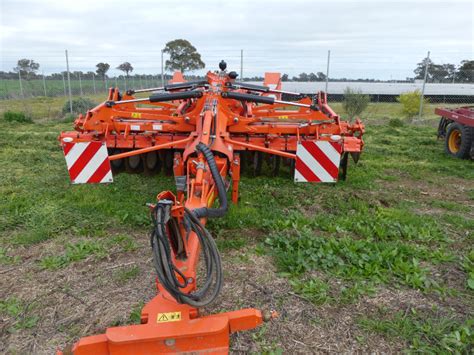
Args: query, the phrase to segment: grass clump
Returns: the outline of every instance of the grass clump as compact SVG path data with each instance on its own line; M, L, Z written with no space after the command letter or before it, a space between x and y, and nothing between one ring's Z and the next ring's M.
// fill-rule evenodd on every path
M8 328L7 328L9 332L14 332L18 330L25 329L29 329L35 327L40 317L31 314L30 310L32 306L15 297L10 297L4 300L0 300L0 315L3 319L3 321L9 321L13 324Z
M388 311L382 312L379 317L374 318L364 317L359 320L359 325L364 329L368 331L382 334L388 338L403 339L409 343L408 353L430 353L432 354L451 353L457 354L472 353L474 342L474 331L473 333L474 320L468 320L462 323L452 319L427 316L419 313L413 308L406 312L400 311L393 314Z
M53 270L63 268L74 262L82 260L92 255L98 258L103 258L106 254L106 249L100 244L96 241L84 241L74 244L68 244L66 247L66 252L62 255L58 255L48 256L42 259L40 262L41 267L45 269L51 269Z
M7 122L30 123L34 122L33 121L32 118L23 112L9 111L7 111L3 113L3 119Z

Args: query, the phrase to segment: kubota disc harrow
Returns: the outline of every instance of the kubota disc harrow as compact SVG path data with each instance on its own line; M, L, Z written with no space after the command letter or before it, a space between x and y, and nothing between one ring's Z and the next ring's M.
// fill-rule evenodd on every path
M353 124L343 120L328 106L324 92L294 101L282 101L281 94L301 95L282 91L279 73L266 73L264 86L237 81L235 72L227 72L225 63L221 62L219 71L207 73L205 81L185 82L179 72L170 83L162 87L121 92L116 88L111 88L106 101L77 118L74 123L75 131L61 133L60 138L72 183L113 182L112 171L153 174L160 172L174 174L177 194L167 191L158 194L156 203L150 204L153 226L151 241L154 264L157 275L157 294L141 311L141 324L108 328L105 333L80 339L72 348L73 354L140 354L198 352L228 353L230 333L255 327L276 314L263 315L258 309L247 309L201 317L198 310L216 299L223 283L220 256L213 238L204 226L207 218L222 217L227 211L227 190L231 189L232 202L237 203L240 174L243 167L252 175L261 174L264 165L274 176L287 167L294 173L295 182L336 182L339 176L345 178L349 153L357 160L362 150L364 125L357 119ZM197 267L199 255L203 256L205 271L198 283ZM213 207L215 200L219 200L219 207ZM149 92L149 97L139 97Z

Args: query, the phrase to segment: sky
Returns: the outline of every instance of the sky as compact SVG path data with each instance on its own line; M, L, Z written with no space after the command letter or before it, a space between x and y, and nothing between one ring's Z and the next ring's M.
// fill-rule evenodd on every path
M390 1L299 1L264 1L156 0L152 1L88 0L0 0L0 71L11 71L19 58L33 59L40 64L40 72L47 74L65 70L65 49L69 52L70 70L93 71L97 62L108 62L111 66L110 75L120 74L115 68L124 61L130 62L138 74L159 74L161 70L161 50L168 41L180 38L188 39L197 49L206 65L206 70L194 72L198 74L217 69L220 59L227 60L229 70L240 72L240 56L243 49L244 76L262 75L266 71L275 71L295 76L302 72L326 72L328 50L331 50L330 77L389 79L403 79L414 76L413 69L429 52L434 63L458 63L463 59L474 59L474 1L432 1L412 0Z

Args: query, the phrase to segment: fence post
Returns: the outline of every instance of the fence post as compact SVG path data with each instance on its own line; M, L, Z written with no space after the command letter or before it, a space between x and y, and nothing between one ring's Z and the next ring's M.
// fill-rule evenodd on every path
M161 84L164 88L165 83L164 85L164 59L163 57L164 53L162 48L161 53Z
M21 71L19 68L18 75L19 79L20 91L22 98L24 98L24 94L23 89L21 75Z
M92 73L93 86L94 94L96 94L96 86L95 79L95 75L96 74Z
M44 71L42 73L43 84L44 94L45 98L47 95L46 85Z
M328 91L328 86L329 76L330 60L330 50L328 50L327 63L326 81L325 88L325 92L327 95Z
M80 72L78 72L79 83L80 91L80 96L83 96L82 82Z
M141 79L141 75L139 75L139 79L140 89L143 89L142 80Z
M69 100L70 113L72 114L73 113L72 104L72 98L71 87L70 76L69 63L68 56L68 52L69 51L65 50L66 59L67 73L68 86Z
M108 87L107 76L108 75L104 74L104 78L105 90L106 94L108 91Z
M240 76L241 76L240 80L243 80L243 49L241 49L241 56L240 71Z
M64 76L64 72L61 72L62 79L63 83L64 92L64 96L67 97L66 85Z
M115 86L117 89L118 86L117 81L117 77L113 78L115 79Z
M421 95L420 99L419 116L420 121L422 117L423 108L424 94L428 71L429 65L430 51L428 51L426 59L425 69Z
M125 91L129 90L127 88L127 78L128 77L124 76L124 85Z

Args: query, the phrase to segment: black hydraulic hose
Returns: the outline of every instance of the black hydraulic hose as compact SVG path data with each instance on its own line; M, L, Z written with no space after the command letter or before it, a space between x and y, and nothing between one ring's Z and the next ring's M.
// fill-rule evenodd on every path
M269 92L270 90L270 88L266 86L264 86L252 84L241 82L232 82L234 83L229 83L226 85L230 87L232 86L253 91L265 92Z
M207 80L202 80L200 81L194 81L179 83L173 84L169 84L165 86L164 85L164 90L169 91L185 89L190 89L198 87L201 87L209 84Z
M163 200L158 202L153 211L154 228L151 235L151 242L153 253L153 259L158 278L161 284L178 302L188 304L194 307L202 307L207 305L213 301L218 295L222 287L223 277L220 255L216 243L210 234L204 227L196 216L190 210L185 208L185 228L194 232L197 236L199 240L204 258L206 273L206 277L203 284L197 291L190 293L185 293L180 290L186 287L191 283L196 281L186 279L184 274L177 268L173 262L170 243L167 233L173 220L170 215L171 211L172 202L167 200ZM178 274L183 281L178 280Z
M274 104L275 100L273 97L266 96L262 96L250 94L246 94L237 92L226 91L228 92L222 92L221 95L224 98L232 99L241 101L245 101L259 103L270 104Z
M201 142L196 145L196 150L202 152L207 162L217 189L220 206L216 208L201 207L193 210L194 215L198 218L202 218L206 217L211 218L224 216L228 208L227 195L226 191L222 177L219 172L212 151L203 143Z
M154 94L149 97L149 101L152 102L159 102L168 101L181 100L195 98L199 98L203 96L203 92L202 91L194 90L190 90L192 91L187 91L171 93L160 93Z

